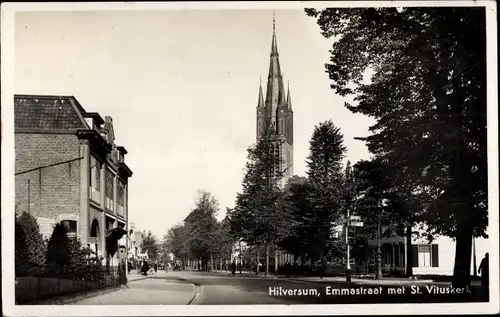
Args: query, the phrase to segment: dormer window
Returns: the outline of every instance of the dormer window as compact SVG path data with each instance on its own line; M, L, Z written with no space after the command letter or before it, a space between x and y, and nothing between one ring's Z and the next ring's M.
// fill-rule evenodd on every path
M90 128L90 129L94 129L94 122L93 118L89 117L88 117L86 118L85 119L85 120Z

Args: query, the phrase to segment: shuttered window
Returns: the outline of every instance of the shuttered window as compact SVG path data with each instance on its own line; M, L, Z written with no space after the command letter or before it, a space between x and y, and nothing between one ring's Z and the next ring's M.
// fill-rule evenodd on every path
M419 245L412 245L412 267L439 267L439 248L438 244L423 244Z
M439 251L438 246L437 244L433 244L432 247L432 253L431 257L432 261L432 267L439 267Z
M418 257L418 245L412 245L412 267L417 267L419 266Z

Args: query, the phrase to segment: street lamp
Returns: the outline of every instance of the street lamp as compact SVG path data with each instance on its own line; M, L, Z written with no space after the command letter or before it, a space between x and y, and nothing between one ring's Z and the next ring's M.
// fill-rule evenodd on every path
M379 218L377 222L377 243L376 262L377 264L376 279L378 279L382 278L382 267L381 269L382 263L381 240L381 239L380 216L379 214ZM384 208L387 207L387 202L388 200L384 198L381 202L381 205L383 209L382 212L385 212Z

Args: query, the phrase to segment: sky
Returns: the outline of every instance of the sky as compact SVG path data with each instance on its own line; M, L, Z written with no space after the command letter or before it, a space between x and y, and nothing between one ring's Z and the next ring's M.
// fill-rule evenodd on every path
M240 191L248 147L256 141L256 111L260 76L264 87L268 72L271 43L273 10L196 10L17 12L15 26L15 94L73 95L86 110L113 118L116 143L127 148L126 163L134 173L129 182L129 219L139 230L150 230L160 238L171 226L181 222L193 208L199 188L211 192L220 203L219 219L224 218L226 207L234 207L236 193ZM353 162L371 157L365 145L353 137L366 136L372 120L360 114L352 114L343 105L348 100L336 95L324 67L333 41L322 36L315 19L306 16L303 10L276 10L276 33L281 66L285 81L289 81L294 117L294 175L305 176L309 141L315 126L328 119L341 129L347 149L346 160Z

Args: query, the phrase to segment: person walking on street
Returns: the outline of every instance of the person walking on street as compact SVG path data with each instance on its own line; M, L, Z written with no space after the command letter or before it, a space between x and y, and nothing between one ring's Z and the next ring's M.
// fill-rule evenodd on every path
M236 269L236 263L233 261L231 265L231 269L232 275L235 275Z
M149 266L146 260L144 260L142 266L141 271L142 275L146 276L148 275L149 267Z
M155 262L154 267L155 276L157 273L158 267L157 262Z
M489 284L489 253L486 253L480 264L478 271L481 275L481 284L483 288L488 288Z

